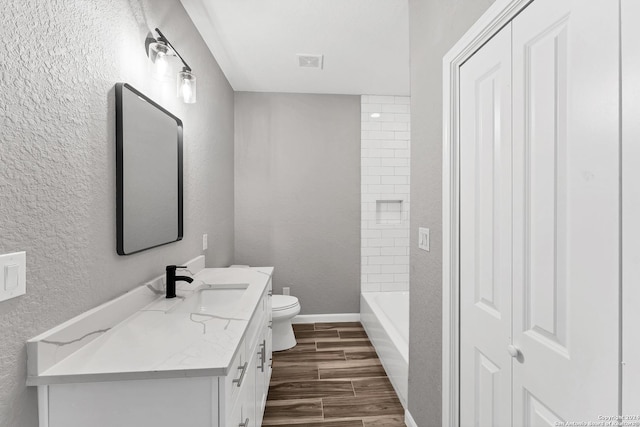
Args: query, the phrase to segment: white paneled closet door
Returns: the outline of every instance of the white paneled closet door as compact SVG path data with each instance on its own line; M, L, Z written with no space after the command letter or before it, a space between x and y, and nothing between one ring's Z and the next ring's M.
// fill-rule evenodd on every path
M619 234L619 79L619 3L613 0L536 0L512 21L513 49L513 136L514 170L513 341L523 356L513 364L513 426L556 426L559 421L598 421L598 416L617 415L619 396Z
M511 239L511 83L511 30L508 24L463 66L460 71L461 97L460 173L461 199L460 221L461 257L461 331L460 375L461 381L461 425L484 427L511 426L511 358L506 349L511 342Z
M598 421L598 417L618 414L619 393L620 181L619 148L619 8L617 0L536 0L460 67L460 426L555 426L562 422Z

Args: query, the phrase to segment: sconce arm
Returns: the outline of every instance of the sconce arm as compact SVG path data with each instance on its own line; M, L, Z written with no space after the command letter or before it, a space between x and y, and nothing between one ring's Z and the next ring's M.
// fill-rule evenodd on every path
M183 64L185 69L185 71L187 71L191 72L192 70L183 58L176 49L164 35L158 28L155 28L155 30L159 35L161 40L171 47L171 48L176 54Z

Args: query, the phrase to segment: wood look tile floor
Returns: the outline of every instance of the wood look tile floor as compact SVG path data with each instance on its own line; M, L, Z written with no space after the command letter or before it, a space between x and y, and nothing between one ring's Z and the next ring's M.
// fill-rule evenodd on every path
M330 427L405 427L403 408L362 325L358 322L322 323L293 325L298 344L293 349L273 353L273 368L263 426Z

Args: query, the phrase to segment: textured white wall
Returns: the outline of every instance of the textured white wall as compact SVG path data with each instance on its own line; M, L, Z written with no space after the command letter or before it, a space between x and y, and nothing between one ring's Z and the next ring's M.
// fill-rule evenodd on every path
M291 294L300 298L302 314L359 313L360 268L360 96L253 93L238 92L236 96L235 196L235 258L237 263L275 266L274 292L280 293L283 286L291 286Z
M361 256L362 262L361 291L409 291L409 223L410 199L410 97L363 95L361 99L361 197L362 217Z
M35 427L37 423L36 391L26 387L26 340L74 316L127 291L162 272L166 264L184 261L201 253L201 233L209 233L208 265L215 266L227 265L233 261L233 91L186 14L178 0L117 0L107 1L28 0L3 2L0 30L0 204L0 253L27 250L27 295L0 303L0 427ZM127 257L116 256L114 83L127 81L180 117L184 123L185 240ZM144 52L145 34L156 26L162 29L189 62L198 76L198 104L184 105L175 99L175 81L158 82L150 80L150 64Z
M418 227L430 227L430 252L411 250L410 304L409 409L418 426L441 426L442 300L442 94L442 59L445 54L494 1L491 0L409 0L411 59L411 137L412 145L411 168L411 248L417 248Z

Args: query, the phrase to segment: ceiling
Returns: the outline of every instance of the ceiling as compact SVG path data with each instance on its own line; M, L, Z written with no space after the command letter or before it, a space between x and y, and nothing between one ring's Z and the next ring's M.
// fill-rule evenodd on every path
M409 37L407 0L182 0L183 4L235 91L388 95L409 95ZM324 54L324 69L299 68L297 54Z

